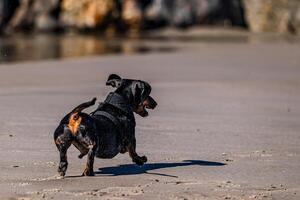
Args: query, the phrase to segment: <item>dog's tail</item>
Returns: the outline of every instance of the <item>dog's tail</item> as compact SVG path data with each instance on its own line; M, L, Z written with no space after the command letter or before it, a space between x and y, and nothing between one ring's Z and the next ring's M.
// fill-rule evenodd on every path
M83 110L91 106L95 105L95 103L97 99L98 98L93 98L91 101L83 103L79 105L70 112L70 114L79 113Z
M72 134L76 135L77 132L82 120L82 117L80 115L81 112L85 109L89 107L94 105L97 99L95 98L94 97L91 101L83 103L78 106L71 111L68 116L69 116L68 125L69 129L71 130Z

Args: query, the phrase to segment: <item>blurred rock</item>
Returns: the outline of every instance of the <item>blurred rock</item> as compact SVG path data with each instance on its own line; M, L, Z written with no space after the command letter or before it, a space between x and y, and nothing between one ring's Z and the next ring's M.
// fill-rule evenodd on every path
M103 24L109 16L109 15L113 13L115 6L115 1L113 0L79 0L81 1L75 0L62 0L62 12L61 21L62 21L64 25L69 26L80 28L94 28Z
M8 26L9 29L11 30L22 29L27 28L33 26L34 17L34 13L32 7L33 1L31 0L22 0L20 1L20 5L17 9Z
M48 1L35 0L34 5L33 3L34 8L33 8L35 15L34 23L35 27L39 30L45 31L54 30L59 26L58 20L60 12L60 4L61 0L46 0Z
M172 15L172 8L173 0L153 0L152 4L147 8L146 8L144 16L148 23L153 23L154 27L155 25L157 26L164 25L171 21Z
M247 27L247 25L246 21L244 17L244 6L242 1L240 0L195 0L196 2L194 7L197 24L225 24L229 23L229 25L243 27Z
M223 0L223 7L222 12L223 10L223 16L228 19L233 26L247 27L248 26L245 18L244 9L244 4L242 0Z
M195 15L194 11L195 1L187 0L174 0L173 8L172 13L173 13L172 20L171 20L173 25L184 28L192 25L195 21L194 17Z
M21 0L20 5L17 9L9 24L9 29L17 30L19 29L23 30L24 29L29 29L33 27L37 28L39 30L43 30L47 31L55 29L58 25L57 20L57 16L58 14L54 12L59 8L60 4L60 0L49 0L45 1L35 0Z
M244 0L246 15L247 20L249 24L250 30L256 33L266 32L270 32L285 33L293 31L293 29L297 29L297 18L295 14L299 8L300 2L299 0Z
M168 25L172 25L178 27L186 27L190 26L195 23L195 19L197 0L154 0L153 2L148 8L145 13L146 20L154 25L161 26Z
M180 28L186 28L195 25L204 24L237 26L242 27L249 27L252 32L259 33L264 32L291 33L300 33L300 0L0 0L0 31L5 28L12 31L17 30L30 30L33 28L43 31L51 31L61 27L67 28L69 27L93 29L101 28L112 35L118 30L121 32L128 29L135 32L141 29L153 29L168 25Z
M300 31L300 5L298 5L298 7L296 11L293 15L290 23L290 31L293 33L298 33L299 35Z
M48 31L55 30L58 26L58 21L54 18L49 15L50 14L45 13L43 14L42 14L38 17L35 19L35 26L38 30L43 31Z
M221 1L219 0L197 0L196 3L195 7L195 11L196 19L198 23L211 23L212 18L214 17L211 17L215 15L219 12L216 11L220 10L221 6Z
M13 15L16 9L19 5L19 1L17 0L0 0L0 31L5 27Z
M224 24L224 21L229 21L231 25L236 26L240 26L245 27L246 23L244 17L243 4L241 0L154 0L153 4L146 9L146 17L148 21L156 22L158 24L171 24L177 27L186 27L190 26L194 24L217 24L219 23Z
M138 3L135 1L137 0L123 0L122 17L122 19L127 26L129 26L132 31L137 31L140 29L142 18L142 14L141 10L138 6Z

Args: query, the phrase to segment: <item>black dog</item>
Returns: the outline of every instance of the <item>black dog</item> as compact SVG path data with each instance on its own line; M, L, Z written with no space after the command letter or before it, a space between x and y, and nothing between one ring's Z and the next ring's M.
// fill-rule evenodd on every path
M106 99L95 111L90 114L83 113L82 110L95 104L96 98L89 102L83 103L74 109L62 119L54 134L54 140L60 154L60 161L58 171L62 177L65 175L68 166L67 157L67 150L72 143L80 152L79 159L87 154L87 165L82 175L89 176L94 176L93 165L95 156L99 158L113 158L119 153L124 153L128 152L133 161L138 165L143 165L147 160L146 156L140 157L136 152L135 126L136 126L133 111L143 117L148 115L146 109L154 109L157 104L154 99L150 96L151 90L151 86L146 82L138 80L122 79L118 75L112 74L105 83L117 89L108 95Z

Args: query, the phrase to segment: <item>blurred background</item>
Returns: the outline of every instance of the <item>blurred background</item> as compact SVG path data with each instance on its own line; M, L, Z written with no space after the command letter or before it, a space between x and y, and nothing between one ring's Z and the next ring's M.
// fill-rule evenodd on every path
M166 52L178 49L178 45L167 43L166 41L196 42L194 41L215 42L233 41L238 42L246 42L253 39L276 40L278 35L293 42L297 41L297 36L300 32L300 0L294 0L0 0L0 62L9 62L27 60L36 60L54 58L76 57L88 55L96 55L116 53L145 53L155 51Z
M0 199L14 200L29 199L73 199L77 200L94 199L173 199L244 200L300 199L300 120L300 0L0 0ZM96 96L100 102L114 89L105 85L108 76L114 72L124 78L146 80L152 87L151 95L160 105L152 111L147 119L136 117L137 147L139 154L148 156L149 163L145 168L133 166L127 154L120 155L113 159L95 159L96 177L83 179L80 175L87 160L77 160L78 151L72 147L69 156L70 163L66 179L56 180L59 155L53 141L53 132L64 115L78 105ZM95 106L85 112L93 111Z

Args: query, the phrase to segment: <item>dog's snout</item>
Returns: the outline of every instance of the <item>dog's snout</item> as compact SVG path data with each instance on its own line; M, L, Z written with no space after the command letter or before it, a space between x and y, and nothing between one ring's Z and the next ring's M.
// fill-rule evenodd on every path
M150 109L154 109L158 104L157 103L151 96L148 96L146 106L146 108Z

